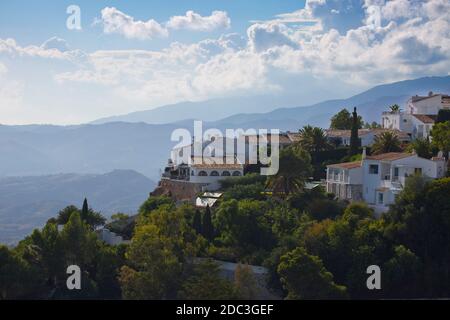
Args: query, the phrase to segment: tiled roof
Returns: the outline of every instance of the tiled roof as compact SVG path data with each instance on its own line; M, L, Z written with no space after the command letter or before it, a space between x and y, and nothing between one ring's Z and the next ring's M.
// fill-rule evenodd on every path
M413 154L409 153L389 152L391 153L378 154L380 155L367 156L366 159L371 160L377 160L392 161L401 159L413 156Z
M285 133L281 133L278 135L279 143L280 144L291 144L292 142L292 140L287 136L289 135ZM254 143L255 143L260 139L259 135L248 135L248 141ZM267 136L268 143L272 142L271 141L272 134L268 133Z
M334 137L349 138L351 135L351 130L340 130L330 129L325 131L326 135L330 137ZM358 136L362 136L368 134L372 130L368 129L359 129L358 132Z
M429 115L413 114L414 117L423 123L428 124L435 123L437 116L435 115Z
M361 161L356 161L352 162L339 163L328 165L327 167L339 168L344 169L351 169L361 167Z

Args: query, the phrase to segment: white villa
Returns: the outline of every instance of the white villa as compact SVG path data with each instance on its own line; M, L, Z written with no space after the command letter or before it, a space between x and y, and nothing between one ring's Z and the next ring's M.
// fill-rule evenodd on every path
M444 109L450 109L450 96L442 94L434 94L431 92L426 96L414 96L409 99L406 106L406 112L401 111L393 112L383 112L382 117L382 127L388 129L393 129L401 131L410 135L412 139L421 138L428 138L432 127L436 120L439 110Z
M381 134L384 132L394 132L397 136L401 142L409 142L411 139L409 135L405 133L395 129L375 128L377 129L358 129L358 136L361 142L361 146L363 147L372 145L376 136ZM330 142L336 141L340 144L345 146L349 146L350 144L351 130L343 130L329 129L324 132Z
M446 159L441 155L430 160L419 157L415 154L407 153L389 153L372 156L365 156L365 150L361 161L333 164L327 166L327 192L334 193L339 199L354 201L363 201L369 204L377 213L385 212L394 201L396 196L403 188L407 177L415 174L434 179L444 177L446 170Z

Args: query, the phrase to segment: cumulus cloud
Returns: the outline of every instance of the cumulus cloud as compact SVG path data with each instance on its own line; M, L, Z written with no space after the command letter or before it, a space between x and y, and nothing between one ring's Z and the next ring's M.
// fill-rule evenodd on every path
M222 11L213 11L210 16L202 16L189 9L184 16L175 16L171 17L167 23L167 27L173 29L182 29L198 31L212 31L218 29L225 29L230 27L231 21L226 12Z
M112 97L146 105L159 105L187 100L200 100L245 93L291 92L300 79L318 93L340 86L355 89L356 85L362 88L381 83L401 80L428 75L441 75L450 71L450 2L441 0L414 1L395 0L391 1L373 0L359 1L309 0L304 9L276 16L274 20L250 24L246 34L226 34L214 39L206 39L193 44L173 43L166 48L158 51L142 50L114 50L96 51L86 55L81 64L54 75L54 79L63 87L68 83L89 84L89 88L104 88ZM21 47L13 39L0 40L0 52L16 55L68 59L74 52L54 45L54 39L46 45ZM350 22L343 21L350 12L356 13Z
M152 19L145 21L136 20L132 17L122 12L114 7L107 7L101 10L101 18L96 20L93 24L102 24L104 33L111 34L119 34L131 39L138 39L143 40L152 39L158 37L167 37L169 34L169 29L178 30L187 30L208 32L220 29L226 29L230 27L231 21L226 11L213 11L210 16L203 16L191 10L187 11L184 16L173 16L165 23L160 23Z
M103 31L108 34L116 33L125 36L126 38L144 39L151 39L157 37L165 37L169 35L167 29L153 19L149 19L148 21L137 21L132 17L113 7L107 7L101 10L101 19L96 23L101 23L103 26Z
M61 52L64 52L69 51L69 47L66 41L63 39L57 37L53 37L49 39L42 44L41 47L44 50L48 50L55 49Z
M274 47L281 46L288 46L294 48L298 48L298 44L289 37L288 32L288 28L284 25L275 23L263 24L254 24L248 28L247 33L249 39L249 43L252 48L256 51L260 52Z

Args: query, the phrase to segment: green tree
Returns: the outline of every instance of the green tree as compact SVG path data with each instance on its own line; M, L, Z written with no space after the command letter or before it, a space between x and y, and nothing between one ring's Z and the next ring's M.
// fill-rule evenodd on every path
M415 151L419 157L421 157L429 159L432 157L432 146L429 140L424 138L418 138L414 140L408 145L407 150L408 152L412 152Z
M213 224L212 223L211 211L209 205L206 206L205 212L203 216L202 227L202 234L207 240L212 241L215 233Z
M187 213L193 214L193 209L183 206L177 208L172 204L165 204L152 211L150 215L139 221L134 235L126 253L127 264L121 268L119 278L124 299L166 299L175 298L182 282L182 276L185 265L198 251L197 238L194 231L189 225L186 218Z
M346 288L338 285L334 283L332 274L326 270L320 258L316 256L309 255L304 248L299 247L294 250L281 257L281 261L278 267L278 272L284 287L288 292L287 299L341 299L346 298Z
M395 113L400 111L401 109L399 105L397 104L393 104L395 105L391 105L389 108L391 113Z
M344 108L339 112L331 118L331 120L330 129L341 130L351 130L353 125L353 121L352 116L348 110ZM362 128L363 124L362 116L358 116L357 119L358 125L358 129Z
M361 147L361 142L358 135L358 130L361 126L356 109L356 106L352 114L352 120L350 142L349 154L352 156L358 154L359 150L360 145Z
M202 217L200 212L197 208L194 215L192 225L194 230L195 230L197 234L201 234L202 230Z
M251 267L248 265L239 263L236 268L235 273L235 279L234 283L236 288L237 294L241 300L242 299L249 300L256 299L258 294L258 290L256 280L253 274Z
M309 125L303 127L300 131L300 136L299 143L302 148L312 153L316 153L320 151L329 150L331 146L326 137L324 130L318 127L313 127Z
M295 146L291 146L280 151L279 168L278 173L268 179L268 186L271 187L274 192L281 192L288 196L291 192L302 190L306 179L312 174L311 158L307 151L301 148Z
M218 264L209 259L195 264L190 276L183 282L182 287L178 295L179 299L196 300L229 300L238 298L232 282L221 277L219 272L219 268Z
M401 146L400 140L399 140L397 135L393 132L387 131L375 136L373 145L371 150L373 154L380 154L392 152L400 152L402 151Z
M434 125L431 131L432 141L432 145L434 146L444 153L445 157L448 157L448 154L450 150L450 121L445 121L447 122L441 122Z

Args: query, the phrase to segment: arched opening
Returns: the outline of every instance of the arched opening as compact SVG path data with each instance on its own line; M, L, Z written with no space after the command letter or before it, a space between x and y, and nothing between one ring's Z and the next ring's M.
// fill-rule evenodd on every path
M200 171L198 175L201 176L207 176L207 173L204 171Z
M223 171L222 174L222 176L231 176L230 172L228 171Z
M233 176L241 176L241 172L239 171L234 171L233 174Z
M210 176L219 176L219 172L217 171L212 171L210 174Z

